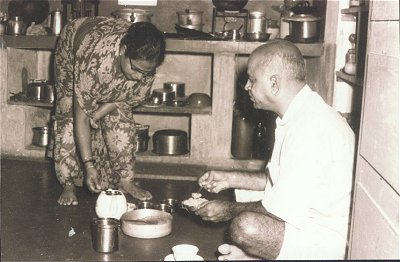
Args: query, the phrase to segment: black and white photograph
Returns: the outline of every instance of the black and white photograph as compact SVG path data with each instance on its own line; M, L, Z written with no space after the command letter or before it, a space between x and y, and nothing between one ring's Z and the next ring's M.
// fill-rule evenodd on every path
M400 84L399 0L0 0L0 260L5 262L28 261L46 262L133 261L364 260L400 260L399 92Z

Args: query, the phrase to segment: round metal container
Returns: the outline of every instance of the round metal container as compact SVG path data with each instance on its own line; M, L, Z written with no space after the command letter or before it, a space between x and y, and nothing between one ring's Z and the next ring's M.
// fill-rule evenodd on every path
M35 127L31 129L33 130L32 146L33 145L41 147L45 147L48 145L49 139L49 131L48 127Z
M139 238L149 239L153 238L157 238L165 236L171 233L172 229L172 222L173 218L171 214L163 211L152 209L137 209L132 211L126 212L121 218L121 228L124 233L129 236Z
M39 80L33 79L31 79L29 84L27 85L25 94L28 99L33 100L44 102L53 102L55 98L54 93L54 89L53 85L49 82L45 80L37 79Z
M167 82L163 84L164 90L172 91L171 90L175 93L175 98L181 97L185 97L185 83L179 82Z
M266 33L266 20L265 13L257 11L253 11L255 12L250 12L249 17L249 28L248 32L251 33Z
M148 134L149 132L149 125L138 125L136 128L136 134L137 148L136 152L143 152L147 151L148 147L148 142L150 138Z
M188 153L187 144L187 134L185 131L172 129L167 129L163 130L159 130L154 133L153 138L153 152L160 155L182 155Z
M175 98L175 92L172 90L167 90L163 88L159 88L161 89L154 89L153 92L153 96L156 97L164 103L166 102L170 102L174 100Z
M151 16L153 15L151 11L140 9L126 8L122 8L111 13L113 17L117 18L121 18L133 23L138 22L151 22Z
M118 250L118 231L119 221L115 219L111 218L97 218L92 220L91 225L92 241L93 249L98 252L104 253L108 253L113 252Z
M289 22L289 34L293 39L302 40L308 40L313 39L317 40L319 38L320 28L320 17L318 17L311 15L305 14L301 14L299 15L295 15L291 17L285 18L285 21Z
M177 12L178 18L178 24L182 26L191 25L203 25L203 21L202 17L203 13L202 11L191 10L187 9L186 10Z

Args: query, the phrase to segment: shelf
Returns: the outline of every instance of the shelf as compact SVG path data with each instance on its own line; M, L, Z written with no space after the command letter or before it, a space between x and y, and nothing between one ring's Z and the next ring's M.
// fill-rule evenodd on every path
M369 11L369 10L368 6L364 5L362 6L350 7L346 9L342 9L341 12L341 14L348 14L359 15L357 14L361 12L365 12Z
M56 40L57 40L57 36L52 35L42 36L22 36L2 35L4 36L0 36L1 39L2 37L5 41L5 45L6 47L10 47L24 49L38 49L51 50L55 48Z
M211 115L212 111L211 105L210 107L200 108L193 107L187 106L177 107L162 105L158 107L152 107L140 106L133 111L138 112L158 113L175 114L200 114Z
M49 102L45 102L31 101L14 101L11 100L7 101L7 104L14 105L30 106L37 107L49 108L50 109L54 107L54 104Z
M166 39L166 48L167 52L192 53L208 54L213 53L222 53L249 54L257 47L265 43L265 42L232 41L209 40ZM17 36L3 35L2 37L5 41L7 47L26 49L54 49L57 38L56 36ZM324 45L321 41L316 43L296 43L296 45L300 50L304 56L311 57L320 57L323 53Z
M142 106L139 107L134 110L136 112L150 113L171 114L198 114L211 115L212 111L211 107L200 108L196 108L187 106L179 107L174 107L162 105L163 106L153 108ZM15 105L30 106L37 107L50 108L50 109L54 107L53 103L44 102L30 101L15 101L9 100L7 103L11 105Z
M205 40L194 40L172 39L167 39L167 51L172 52L202 53L226 53L245 54L249 54L256 48L261 45L265 44L267 42L259 42L237 41L227 41ZM311 57L320 57L323 53L324 45L321 41L316 43L294 43L300 50L304 56Z
M341 70L340 71L336 71L336 75L338 79L343 81L351 85L356 86L362 87L363 85L363 79L357 78L357 77L353 75L349 75L345 73Z
M33 145L29 145L25 147L27 148L25 149L29 150L44 151L46 151L47 147L41 147Z

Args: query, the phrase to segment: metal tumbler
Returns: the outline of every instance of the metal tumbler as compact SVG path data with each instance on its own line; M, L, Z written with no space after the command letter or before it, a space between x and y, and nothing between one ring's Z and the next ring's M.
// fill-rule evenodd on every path
M110 253L118 250L118 233L119 221L115 219L111 218L94 218L91 223L92 241L93 249L98 252L105 253Z
M58 9L52 12L51 13L51 21L52 31L54 35L59 35L61 31L62 27L62 12Z

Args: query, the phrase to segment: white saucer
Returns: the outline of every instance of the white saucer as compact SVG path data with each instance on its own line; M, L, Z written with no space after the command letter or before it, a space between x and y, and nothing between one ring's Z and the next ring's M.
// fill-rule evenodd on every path
M171 254L167 255L164 259L164 261L176 261L173 255L174 254ZM192 261L204 261L204 260L201 256L197 255L196 256Z

